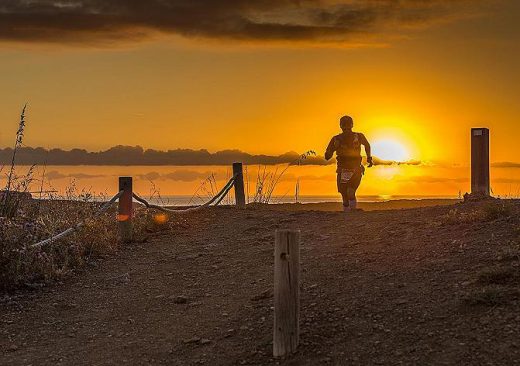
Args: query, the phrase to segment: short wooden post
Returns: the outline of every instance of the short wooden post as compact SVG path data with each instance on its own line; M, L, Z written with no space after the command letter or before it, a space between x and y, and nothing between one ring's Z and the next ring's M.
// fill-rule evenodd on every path
M120 237L122 242L125 243L132 241L132 218L133 214L132 205L132 177L119 177L119 191L123 190L123 195L119 198L118 211L118 217Z
M245 208L246 205L244 187L243 168L242 163L235 162L237 163L233 163L233 175L237 175L236 176L234 184L235 196L236 206L239 208Z
M299 299L300 291L300 254L299 249L300 231L281 230L277 230L275 237L274 284L274 320L273 343L273 353L274 357L280 357L287 356L295 352L299 343L299 319L300 303Z
M472 194L479 194L489 196L490 194L490 169L489 146L489 129L485 128L473 128L471 131L471 188Z

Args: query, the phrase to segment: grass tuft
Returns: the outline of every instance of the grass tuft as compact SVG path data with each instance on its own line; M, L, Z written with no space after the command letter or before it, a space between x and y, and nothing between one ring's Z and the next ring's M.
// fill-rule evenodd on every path
M73 189L68 189L67 197L28 201L20 206L18 215L12 218L0 217L0 291L9 291L36 283L44 283L59 280L94 259L106 256L118 250L121 246L116 219L116 205L100 216L90 219L103 203L93 201L91 197L82 193L74 193ZM156 213L136 204L133 222L134 242L145 242L150 234L175 225L164 218L159 219ZM74 233L42 248L32 248L31 245L65 230L86 219L86 225Z
M500 201L496 203L494 202L488 202L480 208L482 216L482 221L494 221L494 220L510 218L513 214L514 206L507 201Z
M478 282L485 285L501 284L505 284L510 283L518 279L518 269L511 267L499 267L495 268L491 268L483 270L478 276Z
M34 179L34 166L30 167L27 173L17 176L16 153L22 145L26 125L25 118L26 105L22 111L17 133L11 164L5 177L6 181L5 189L0 192L0 291L8 291L23 287L59 279L87 263L93 258L104 256L117 250L120 246L115 206L100 216L95 215L99 209L110 197L98 197L89 190L78 190L75 181L71 181L63 196L54 195L54 191L49 192L43 198L44 175L39 183L40 187L40 200L32 199L29 188ZM134 209L133 229L135 242L145 242L149 233L178 225L186 225L181 218L172 223L167 216L136 205ZM47 239L76 225L83 221L86 225L74 233L44 247L31 247L35 243Z
M463 303L468 306L482 306L491 307L505 305L509 304L509 303L518 299L520 294L517 290L509 289L494 285L490 285L485 287L481 289L476 290L470 293L463 299Z
M511 202L498 200L488 201L480 203L476 206L469 209L469 210L464 206L452 209L446 214L441 217L441 223L453 225L484 222L489 222L498 220L509 219L515 215L515 211L514 206Z

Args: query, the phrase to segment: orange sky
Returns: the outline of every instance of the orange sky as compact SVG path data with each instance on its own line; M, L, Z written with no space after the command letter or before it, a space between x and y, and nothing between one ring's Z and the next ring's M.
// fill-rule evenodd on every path
M1 75L0 102L0 147L12 146L19 111L24 102L29 102L28 124L25 143L29 146L72 148L77 147L93 150L105 149L118 144L160 149L185 148L216 150L238 149L252 153L280 154L289 151L303 152L312 149L322 153L332 135L338 133L338 118L345 113L354 116L356 130L364 132L370 141L391 140L405 147L410 158L444 166L469 164L469 128L477 126L490 127L492 139L492 161L520 162L520 156L515 147L519 137L520 55L520 4L516 1L478 1L479 7L450 10L423 25L420 21L405 24L391 33L387 27L360 41L328 43L311 40L229 40L205 34L195 39L174 33L158 35L148 40L82 44L11 39L0 32L0 70ZM255 17L273 17L266 8ZM353 3L334 1L325 4ZM514 171L505 176L519 175Z

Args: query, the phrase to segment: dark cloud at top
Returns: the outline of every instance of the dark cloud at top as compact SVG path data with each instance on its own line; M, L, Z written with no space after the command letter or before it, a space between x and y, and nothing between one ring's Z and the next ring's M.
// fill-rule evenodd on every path
M134 41L161 33L215 39L255 41L291 41L356 43L365 42L372 36L379 36L390 31L394 33L405 28L426 26L432 23L466 15L483 0L454 0L350 0L342 1L320 0L78 0L0 0L0 41L35 42L84 43Z
M227 150L211 153L206 150L179 149L164 151L143 148L139 146L116 146L107 150L98 152L89 152L83 149L74 149L67 151L59 149L51 149L24 147L17 151L16 162L20 165L94 165L125 166L139 165L150 166L154 165L159 166L163 165L180 166L205 166L228 165L238 161L248 165L265 165L288 164L313 165L327 165L334 164L335 160L326 161L322 156L309 156L304 159L300 159L301 155L295 152L290 152L280 155L255 155L237 150ZM0 164L8 164L12 161L13 148L0 149ZM402 163L382 160L375 157L374 161L375 165L387 165L398 164L419 165L421 162L413 161ZM173 180L181 177L168 177Z

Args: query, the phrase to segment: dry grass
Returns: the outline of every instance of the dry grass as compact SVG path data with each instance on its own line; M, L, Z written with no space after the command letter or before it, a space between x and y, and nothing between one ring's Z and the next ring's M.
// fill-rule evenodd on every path
M504 200L495 200L491 201L483 202L469 209L463 206L451 210L445 215L441 216L441 223L454 225L481 222L488 222L503 219L507 219L513 216L515 212L514 206L511 202Z
M25 105L22 110L20 118L10 165L6 174L6 181L5 188L0 193L0 217L13 217L16 213L20 205L26 198L26 193L34 178L33 179L34 166L30 167L29 171L24 175L20 176L15 173L16 161L16 156L19 149L22 145L26 126L26 111L27 105ZM0 173L2 173L4 167L0 167Z
M261 204L268 204L272 201L275 190L283 176L291 166L297 165L301 165L304 160L311 156L317 155L314 151L310 150L302 154L294 161L280 168L276 167L274 171L271 172L267 171L266 165L258 167L257 177L255 185L255 191L250 201L249 186L249 180L246 172L246 182L248 203Z
M89 190L78 191L74 181L70 183L62 197L51 195L42 200L44 175L40 181L40 200L33 200L28 192L31 185L34 181L34 165L23 175L16 174L16 152L22 145L26 125L25 116L26 106L21 114L11 163L5 174L6 183L4 188L0 193L0 291L12 290L25 285L31 285L59 279L88 262L90 258L106 255L120 248L115 207L99 216L95 215L103 203L95 201L95 195ZM163 215L155 215L153 211L143 209L138 206L134 215L134 240L144 241L147 233L156 231L168 226L168 218ZM42 247L33 247L32 245L75 226L81 222L85 222L85 226L68 236ZM5 169L0 166L0 174Z
M92 201L91 193L77 192L70 188L66 197L48 199L43 201L32 200L22 203L14 217L0 217L0 291L7 291L36 283L44 283L59 279L87 263L90 259L108 255L120 248L115 207L95 219L89 220L100 207L102 203ZM137 206L134 215L134 241L145 241L148 233L160 230L168 225L168 220L158 220L151 211ZM68 236L42 248L31 248L32 244L48 238L73 226L86 219L85 227Z
M519 277L519 269L512 267L497 267L495 268L489 268L484 270L479 274L478 279L478 283L486 285L491 285L495 284L497 285L513 283L518 281Z
M468 294L463 300L463 304L470 306L483 306L490 307L506 305L513 301L518 300L520 293L515 289L510 289L495 285L490 285L474 291Z
M483 217L483 221L491 221L500 219L504 218L508 218L512 216L514 212L514 206L510 202L506 201L500 201L496 203L491 202L482 206L481 210Z

